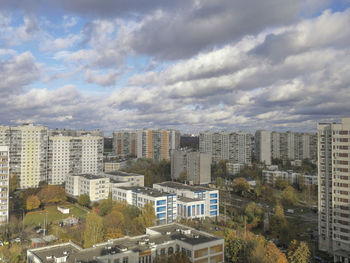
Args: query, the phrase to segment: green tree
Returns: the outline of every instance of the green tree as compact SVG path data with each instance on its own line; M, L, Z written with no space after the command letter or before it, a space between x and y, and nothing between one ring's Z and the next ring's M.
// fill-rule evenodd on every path
M260 224L262 220L263 212L261 208L256 205L256 203L252 202L246 206L245 213L248 219L248 223L251 224L251 227L256 227Z
M91 247L92 245L103 241L104 234L103 223L103 219L95 213L91 212L92 213L87 214L84 235L84 246L87 247Z
M79 196L78 200L78 204L82 206L88 206L90 202L90 199L88 194L83 194Z
M306 263L310 262L311 253L310 252L308 245L304 242L303 241L299 242L295 240L292 240L290 244L288 250L288 258L290 263Z
M154 225L156 218L155 212L154 208L152 204L148 202L148 203L145 204L142 210L142 216L141 214L144 228L145 227L149 227Z
M224 184L224 181L222 177L217 177L216 180L216 185L218 188L222 188Z
M274 186L278 189L282 190L286 189L289 185L289 183L285 180L284 180L281 178L277 178L274 184Z
M26 201L26 210L31 211L29 210L33 210L39 208L39 207L41 203L38 197L39 196L33 195L32 195L28 197Z
M239 262L240 258L242 257L243 249L244 243L243 245L243 240L238 237L235 232L236 231L229 229L231 230L228 230L225 236L225 254L228 259L230 259L231 262Z
M297 201L297 196L295 190L292 186L288 186L282 193L282 200L284 204L289 205L295 205Z
M109 213L110 213L113 207L113 200L110 198L103 200L99 203L99 214L100 216L104 216Z
M243 196L250 190L250 186L246 179L242 177L238 177L233 181L232 188L233 186L233 191L238 193Z

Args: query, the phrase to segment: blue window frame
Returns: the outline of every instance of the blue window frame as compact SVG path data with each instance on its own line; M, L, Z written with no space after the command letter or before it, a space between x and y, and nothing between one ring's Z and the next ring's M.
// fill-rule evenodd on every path
M213 204L217 204L217 199L214 199L210 200L210 203Z
M217 211L212 211L211 210L210 215L215 215L213 216L217 215Z
M166 206L161 206L163 207L157 207L157 212L161 212L166 211Z
M158 200L156 204L158 205L156 206L165 205L166 204L166 200Z
M210 194L210 198L217 198L217 193L213 194Z
M201 204L201 213L203 216L204 212L204 204Z
M161 214L157 214L157 218L165 218L166 217L166 213L159 213Z
M187 214L190 218L191 214L191 206L186 207L188 208L188 212Z
M217 210L217 205L211 205L210 208L210 210Z

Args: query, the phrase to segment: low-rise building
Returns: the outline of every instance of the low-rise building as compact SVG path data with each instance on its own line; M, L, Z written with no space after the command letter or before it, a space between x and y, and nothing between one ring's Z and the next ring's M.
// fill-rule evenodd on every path
M238 163L234 163L228 162L226 164L226 170L229 175L235 175L239 174L239 173L245 166L245 164Z
M204 213L206 217L215 217L219 215L219 191L204 187L200 186L192 186L175 182L162 182L164 183L153 184L153 188L165 192L173 193L179 196L196 199L204 200Z
M107 199L108 197L110 186L109 187L110 179L107 177L103 177L98 175L88 174L80 174L74 175L67 175L65 189L67 194L74 197L78 197L83 194L88 194L91 202Z
M111 182L111 184L113 183L117 185L115 186L136 186L143 187L144 185L144 175L132 173L128 173L120 171L113 171L115 172L110 172L102 174L101 175L101 176L110 178Z
M224 262L224 239L220 237L179 224L174 223L165 225L146 228L146 234L133 237L126 237L110 240L104 243L96 244L91 248L84 249L80 247L72 242L63 243L45 247L27 250L27 263L76 263L90 263L94 262L99 263L105 263L110 262L117 263L134 263L138 262L149 263L153 262L158 257L175 253L182 253L187 254L191 262L203 262L220 263Z
M117 171L126 165L126 162L124 161L108 161L104 162L104 172L112 172Z
M263 170L262 172L263 182L269 184L274 184L278 178L286 181L291 184L297 184L301 183L308 186L315 185L319 184L318 183L318 176L316 175L303 174L295 172L291 170L285 171L278 171L280 170L275 171L267 170Z
M177 209L178 217L181 218L191 219L200 218L204 218L205 216L205 201L200 199L196 199L180 196L178 197L177 198Z
M177 218L177 198L175 194L168 193L162 192L158 190L144 187L131 186L129 187L113 187L112 192L112 196L113 200L118 201L125 201L129 204L141 208L145 206L145 204L150 203L153 205L155 212L157 224L164 224L168 223L175 222Z

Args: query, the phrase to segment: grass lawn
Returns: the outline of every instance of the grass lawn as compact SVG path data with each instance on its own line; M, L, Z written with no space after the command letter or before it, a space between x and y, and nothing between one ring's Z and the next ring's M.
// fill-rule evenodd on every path
M70 210L70 214L63 214L57 210L57 205L48 206L43 210L31 212L29 212L25 215L24 222L25 226L33 226L42 225L44 224L45 216L47 219L47 223L51 223L49 222L55 223L63 219L73 215L76 217L85 217L87 213L86 211L70 203L63 206L68 207L72 210Z

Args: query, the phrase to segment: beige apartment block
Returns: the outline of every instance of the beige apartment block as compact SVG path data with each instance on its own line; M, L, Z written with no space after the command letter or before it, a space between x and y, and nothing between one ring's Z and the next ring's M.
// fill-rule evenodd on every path
M319 181L318 198L319 202L318 207L319 213L318 224L319 232L319 249L330 253L334 255L334 262L350 262L350 211L349 207L350 201L350 132L350 118L343 118L341 123L318 123L318 171Z

